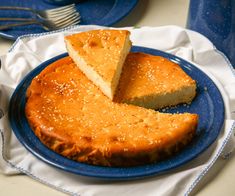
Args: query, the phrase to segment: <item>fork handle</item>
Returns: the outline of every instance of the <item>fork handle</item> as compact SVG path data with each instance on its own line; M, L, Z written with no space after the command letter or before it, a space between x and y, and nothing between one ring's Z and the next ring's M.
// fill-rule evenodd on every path
M32 11L32 9L27 7L23 7L11 6L0 6L0 10L19 10Z
M41 25L41 23L35 20L32 20L27 22L15 23L11 24L3 25L0 26L0 30L5 30L9 29L13 27L20 26L30 25L33 24L37 24Z
M28 18L0 18L0 21L32 21L32 19Z

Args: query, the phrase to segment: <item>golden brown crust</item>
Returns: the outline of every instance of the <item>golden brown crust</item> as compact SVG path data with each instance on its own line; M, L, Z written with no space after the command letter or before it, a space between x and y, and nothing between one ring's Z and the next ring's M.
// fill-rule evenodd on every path
M130 105L114 103L100 92L80 71L74 64L70 57L66 57L50 65L39 74L32 82L27 91L27 101L25 110L28 121L36 135L43 143L56 152L71 159L95 165L114 166L130 166L144 164L154 162L168 156L177 151L179 147L187 145L195 134L198 118L198 116L193 114L180 114L176 115L168 114L163 114L150 110Z
M66 57L53 63L46 68L36 77L33 80L27 91L27 99L25 111L28 121L33 130L39 139L48 147L58 153L64 156L77 161L96 165L111 166L132 166L150 163L160 160L176 152L183 146L187 145L195 134L198 121L198 116L195 114L163 114L152 110L130 105L117 103L113 102L108 98L91 82L87 79L69 57Z

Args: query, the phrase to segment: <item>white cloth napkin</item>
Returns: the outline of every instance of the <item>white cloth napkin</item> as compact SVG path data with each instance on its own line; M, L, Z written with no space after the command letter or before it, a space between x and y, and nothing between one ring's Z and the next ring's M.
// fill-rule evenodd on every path
M116 182L93 179L88 179L84 177L66 172L53 167L39 160L30 153L19 143L11 129L8 120L8 105L10 97L17 85L26 74L41 63L48 59L65 52L66 51L63 39L64 35L76 32L100 28L105 27L93 26L78 26L57 32L23 36L18 39L7 54L0 57L1 61L0 78L0 165L0 171L6 174L10 174L25 173L30 177L51 187L72 195L81 195L85 196L96 195L110 195L114 196L127 195L159 195L188 195L222 154L226 156L232 151L234 146L233 137L233 130L235 126L235 73L230 64L224 55L215 49L212 43L200 34L175 26L131 28L126 28L131 31L131 39L134 45L158 49L177 55L193 63L199 68L203 70L215 83L221 91L225 104L226 111L225 122L218 139L203 153L192 161L166 174L133 181L120 181Z

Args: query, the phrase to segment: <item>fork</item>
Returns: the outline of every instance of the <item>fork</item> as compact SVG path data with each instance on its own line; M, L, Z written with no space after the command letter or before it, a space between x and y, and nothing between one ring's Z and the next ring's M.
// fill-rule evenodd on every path
M47 19L52 20L63 17L70 15L72 13L77 12L75 5L76 4L71 4L69 5L60 7L51 9L43 10L38 10L26 7L22 7L6 6L0 6L0 10L20 10L29 11L37 16L42 19Z
M0 21L6 20L8 21L12 20L19 21L25 21L23 22L10 24L2 25L0 26L0 30L6 30L11 28L14 27L28 25L36 24L37 25L41 25L43 29L48 31L52 30L56 30L68 27L74 25L76 25L80 23L80 14L78 13L74 13L74 14L69 16L69 17L64 18L60 18L56 20L50 20L46 19L42 20L31 19L19 18L0 18Z

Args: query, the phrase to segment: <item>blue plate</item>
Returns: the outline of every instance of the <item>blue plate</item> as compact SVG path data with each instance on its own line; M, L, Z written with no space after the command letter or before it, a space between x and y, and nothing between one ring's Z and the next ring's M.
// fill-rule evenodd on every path
M79 11L82 17L80 25L87 25L92 24L96 25L109 26L117 22L127 15L135 6L139 0L84 0L76 5L77 10ZM8 30L4 30L0 31L0 36L11 39L15 39L21 35L46 32L43 28L38 25L30 25L26 26L16 27ZM20 1L12 0L1 0L0 6L12 6L31 7L35 9L39 9L40 10L53 8L58 7L54 5L46 3L42 0L24 0ZM17 17L28 18L34 16L29 12L24 11L8 10L0 10L0 17ZM0 26L11 22L0 21Z
M224 119L224 106L222 97L217 87L207 75L188 62L178 57L158 50L134 46L131 50L137 52L137 51L165 57L179 64L187 74L197 81L197 96L190 105L183 104L173 108L167 109L166 112L187 112L199 114L199 125L197 130L197 134L192 143L186 148L176 155L166 160L157 163L134 167L121 168L94 166L73 161L62 156L52 151L42 144L30 128L26 118L24 110L25 106L25 95L27 88L30 84L32 79L42 71L46 67L53 62L68 55L67 53L55 57L41 64L27 75L21 82L16 89L11 98L9 108L9 117L11 126L17 138L30 152L43 161L63 170L77 174L92 177L120 180L140 178L152 175L160 174L182 165L196 157L210 146L216 139L223 125Z

